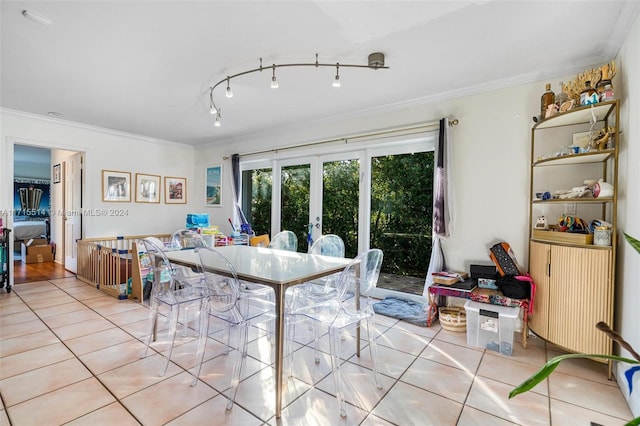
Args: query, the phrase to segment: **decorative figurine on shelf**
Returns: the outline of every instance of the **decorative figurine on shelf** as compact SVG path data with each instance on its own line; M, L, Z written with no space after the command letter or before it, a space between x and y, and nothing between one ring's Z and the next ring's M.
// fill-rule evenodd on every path
M535 226L534 224L534 229L543 230L549 230L547 220L545 216L539 216L536 221Z
M590 150L595 150L602 151L608 148L608 144L611 138L613 130L610 126L605 128L601 129L593 136L591 145Z
M546 110L545 114L545 118L548 118L553 116L557 114L559 110L559 108L557 104L549 104Z

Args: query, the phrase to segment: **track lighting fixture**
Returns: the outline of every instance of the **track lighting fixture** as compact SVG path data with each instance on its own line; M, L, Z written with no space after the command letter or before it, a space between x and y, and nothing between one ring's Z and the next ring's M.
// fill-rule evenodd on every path
M341 82L339 73L340 67L354 68L383 69L389 69L384 64L384 54L379 52L373 52L368 57L368 62L366 65L354 64L342 64L338 63L332 64L319 62L317 53L315 62L309 63L297 63L273 64L264 68L262 61L260 57L260 67L248 70L232 75L226 77L210 87L210 110L211 114L216 116L214 125L217 127L221 126L220 108L217 107L214 98L214 92L216 88L226 82L226 97L230 98L234 96L230 86L231 79L248 74L260 72L271 67L272 71L271 88L278 88L279 84L275 74L276 68L287 67L336 67L336 74L332 84L333 87L341 87Z

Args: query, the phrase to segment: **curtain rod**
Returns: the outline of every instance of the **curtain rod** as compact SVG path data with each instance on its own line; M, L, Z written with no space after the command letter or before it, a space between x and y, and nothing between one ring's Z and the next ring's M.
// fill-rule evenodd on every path
M276 153L281 151L304 148L319 145L338 142L348 143L350 140L368 138L376 136L382 136L398 132L402 132L418 130L427 130L427 129L439 126L439 120L418 125L396 128L374 132L358 134L342 137L326 139L302 144L251 152L242 154L240 156L246 156L270 153ZM452 127L459 124L459 120L454 118L449 121L449 126ZM230 156L225 156L222 160L228 160Z

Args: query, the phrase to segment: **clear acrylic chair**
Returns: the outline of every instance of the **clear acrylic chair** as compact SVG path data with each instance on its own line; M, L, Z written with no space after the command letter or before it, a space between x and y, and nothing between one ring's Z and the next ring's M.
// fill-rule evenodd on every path
M234 327L237 331L236 347L237 355L232 371L230 388L226 408L231 409L235 399L246 353L250 320L266 314L273 314L275 310L273 302L260 297L254 297L240 291L240 286L235 269L231 264L221 253L214 249L205 247L196 249L204 279L203 281L209 292L204 313L201 318L198 346L196 357L196 362L193 372L192 386L196 385L199 377L203 361L206 344L209 332L209 316L213 317L226 322L224 327L226 344L225 355L229 354L230 342L230 326Z
M304 291L306 297L312 299L315 303L335 297L335 282L339 275L339 274L312 281L305 283L301 286L293 287L298 291ZM343 258L345 255L345 246L342 238L334 234L328 234L321 237L312 244L308 251L309 254L314 254L335 257L339 257Z
M180 229L172 233L170 240L170 247L180 249L196 248L201 247L206 247L207 245L205 241L201 235L195 231L191 229Z
M292 287L287 294L287 310L294 310L299 307L318 304L336 297L336 289L335 285L340 273L321 278ZM345 246L343 240L338 236L334 234L327 234L316 240L309 248L309 253L334 257L344 257L345 253ZM314 321L310 330L314 331L315 351L315 362L320 363L319 350L319 339L320 327L316 326ZM296 321L289 321L286 327L293 327L293 330L289 330L290 335L295 336L295 331ZM291 362L287 359L289 376L291 376ZM349 297L354 293L349 293Z
M340 275L336 283L336 293L334 298L317 305L306 305L292 310L288 313L288 317L303 316L312 320L323 326L328 327L329 333L332 370L340 415L345 418L346 414L344 395L344 384L340 369L340 356L341 334L346 328L358 325L363 320L366 324L366 331L373 368L374 381L377 388L381 388L378 365L375 335L375 313L372 306L373 302L369 296L371 292L376 286L382 264L383 252L378 249L370 249L354 259L348 264ZM355 290L358 287L361 297L344 299L344 295L349 291ZM291 345L289 345L287 357L291 358Z
M173 268L163 251L163 247L159 247L152 239L146 238L140 241L149 257L149 267L153 277L152 288L150 298L150 309L148 319L148 332L145 342L145 348L140 358L146 357L152 340L156 341L159 312L159 308L163 305L169 309L168 322L169 320L167 348L165 352L165 362L160 375L165 376L172 354L180 312L183 306L183 320L185 335L188 327L189 311L195 309L197 318L208 295L207 287L192 285L177 289L177 282L174 278L175 273Z
M297 251L297 247L298 241L297 237L294 232L290 231L281 231L272 238L270 244L269 242L268 248L283 250L292 251Z
M193 249L207 246L206 242L200 234L191 229L180 229L172 233L169 244L169 247L174 250ZM197 283L201 278L193 269L184 266L174 265L175 273L175 279L183 285L193 285L193 282Z

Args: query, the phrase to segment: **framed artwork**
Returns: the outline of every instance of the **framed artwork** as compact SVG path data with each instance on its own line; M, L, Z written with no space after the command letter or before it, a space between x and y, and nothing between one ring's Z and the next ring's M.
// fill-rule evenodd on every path
M221 207L222 193L221 194L222 185L222 165L216 165L206 167L205 176L206 185L205 192L205 206Z
M53 166L53 183L56 184L61 182L61 164L57 164Z
M186 178L174 177L164 177L165 197L165 204L186 204Z
M160 176L136 173L136 192L135 201L142 203L160 203Z
M106 170L102 170L102 183L103 201L108 202L131 202L131 173L125 172Z

